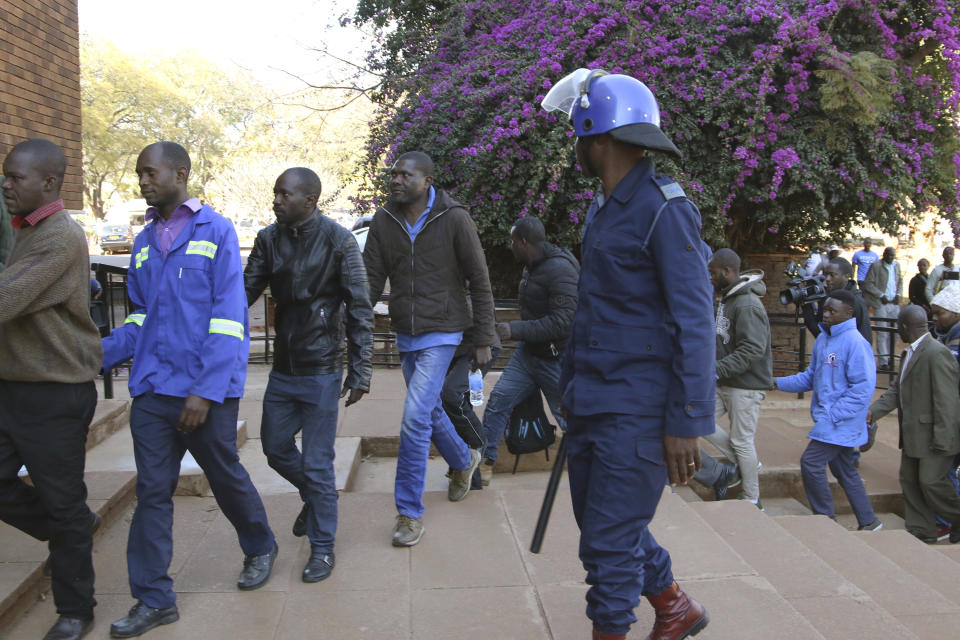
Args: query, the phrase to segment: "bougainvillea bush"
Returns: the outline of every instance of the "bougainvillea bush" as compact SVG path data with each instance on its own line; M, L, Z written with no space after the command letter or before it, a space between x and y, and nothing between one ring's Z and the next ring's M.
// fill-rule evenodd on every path
M954 219L958 211L960 59L960 12L951 0L908 1L880 0L631 1L503 0L428 2L421 0L361 0L356 17L379 30L381 44L371 52L371 64L385 76L360 178L364 186L357 207L367 210L382 198L384 169L400 152L422 148L437 161L437 181L472 208L487 251L506 245L510 223L526 213L541 216L557 243L576 246L584 213L598 183L582 178L574 161L572 132L564 117L542 112L538 103L554 82L580 66L633 75L650 86L661 106L662 127L686 155L681 162L656 155L658 171L676 178L702 210L707 241L743 250L774 249L804 245L818 238L839 237L856 224L868 221L892 232L908 217L931 207Z

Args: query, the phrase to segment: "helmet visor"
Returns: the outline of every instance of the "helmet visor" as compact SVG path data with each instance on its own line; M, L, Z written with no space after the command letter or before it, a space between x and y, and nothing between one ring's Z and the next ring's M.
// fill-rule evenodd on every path
M569 117L572 113L574 103L584 92L584 83L592 71L584 68L580 68L566 76L553 85L542 101L541 106L546 112L561 111Z

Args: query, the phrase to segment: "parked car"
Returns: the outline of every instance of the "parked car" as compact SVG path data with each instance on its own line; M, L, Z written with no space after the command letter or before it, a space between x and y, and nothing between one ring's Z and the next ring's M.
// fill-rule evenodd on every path
M359 231L357 230L368 228L372 222L373 216L369 215L367 216L363 216L357 219L354 223L351 229L353 231Z
M111 223L106 223L101 226L99 234L99 241L100 247L103 253L111 254L115 252L128 253L132 250L134 239L134 235L128 225Z
M257 235L262 228L258 221L251 218L245 218L236 223L236 227L240 248L245 249L252 249Z
M361 252L363 252L365 245L366 239L369 231L369 227L364 227L351 231L356 239L359 246Z

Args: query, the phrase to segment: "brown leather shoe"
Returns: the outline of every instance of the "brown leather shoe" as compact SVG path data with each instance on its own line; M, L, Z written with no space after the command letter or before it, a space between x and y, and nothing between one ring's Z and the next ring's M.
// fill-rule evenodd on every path
M593 630L592 640L626 640L626 634L619 634L607 633L600 631L596 629Z
M648 600L655 609L656 617L653 629L647 640L681 640L697 634L707 626L709 619L706 610L698 603L682 591L675 581L669 588L654 596L647 596Z

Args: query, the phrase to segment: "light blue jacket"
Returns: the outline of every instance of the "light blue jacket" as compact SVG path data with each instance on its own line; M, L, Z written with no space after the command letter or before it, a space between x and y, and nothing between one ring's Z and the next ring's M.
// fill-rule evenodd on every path
M128 275L128 293L134 308L124 324L103 340L105 371L131 357L133 361L129 383L130 395L135 397L149 391L159 394L180 397L195 395L220 403L226 398L237 398L243 395L249 348L247 304L237 236L233 224L205 204L192 218L164 258L157 244L153 221L135 239Z
M875 390L876 372L871 346L857 330L856 319L851 319L829 328L821 324L821 333L816 339L810 366L806 371L790 376L776 378L778 389L789 392L813 391L810 411L815 425L808 435L810 439L847 447L858 446L867 442L866 415Z

